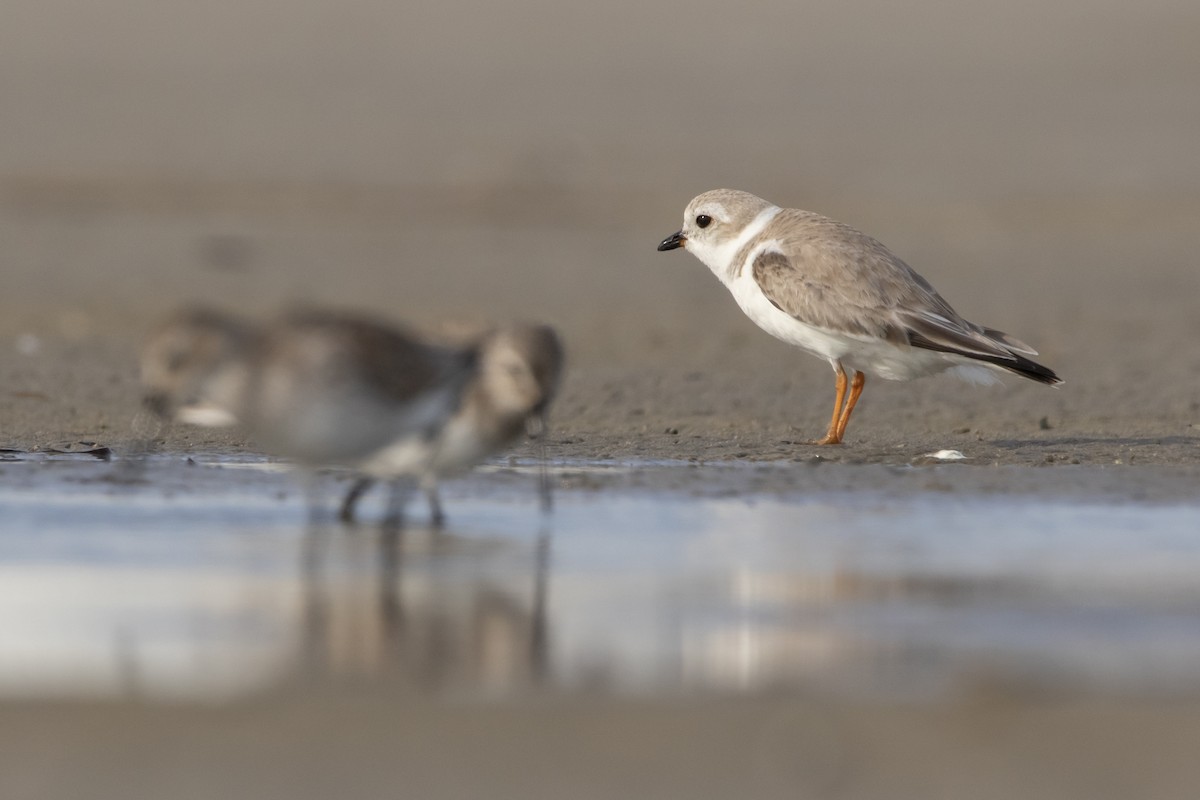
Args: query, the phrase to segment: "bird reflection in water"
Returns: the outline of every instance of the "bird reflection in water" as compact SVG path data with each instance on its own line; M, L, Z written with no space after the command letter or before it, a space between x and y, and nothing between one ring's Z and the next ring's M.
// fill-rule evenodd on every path
M312 524L306 529L301 562L303 609L295 675L313 682L362 680L384 682L421 694L458 689L502 694L540 685L548 678L548 633L546 617L551 539L549 528L542 526L529 548L507 541L460 536L443 528L385 525L324 526Z

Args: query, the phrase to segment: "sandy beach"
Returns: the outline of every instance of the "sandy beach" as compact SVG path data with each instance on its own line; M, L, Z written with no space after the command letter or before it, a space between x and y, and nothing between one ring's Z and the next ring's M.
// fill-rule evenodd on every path
M371 798L386 794L425 797L669 797L724 798L734 795L760 797L919 798L933 795L1050 798L1186 797L1198 778L1192 750L1196 707L1074 701L1047 703L985 692L951 708L859 704L832 707L818 699L799 697L716 698L698 702L545 701L516 709L484 705L431 706L388 694L367 696L353 692L265 699L241 708L190 708L16 705L2 712L6 769L0 785L10 797L323 797ZM75 768L62 770L65 757Z
M32 0L9 0L0 41L0 447L16 460L51 451L110 447L119 460L148 446L139 427L138 343L168 310L196 302L257 316L304 304L360 310L437 333L509 318L548 321L563 333L570 359L547 450L553 464L674 464L646 481L673 496L794 498L810 491L1010 493L1013 497L1192 503L1200 497L1200 199L1199 8L1169 0L967 7L940 1L815 6L770 1L736 11L712 1L567 7L542 0L475 6L218 0L188 8L123 1L52 8ZM24 697L0 699L0 793L5 797L325 797L329 796L498 797L1180 797L1194 784L1195 697L1058 696L985 686L928 704L763 693L621 698L517 694L497 703L417 697L371 682L364 686L289 687L229 705ZM1067 382L1055 390L1013 377L989 388L937 377L904 384L870 380L843 447L816 448L802 443L824 432L835 386L829 366L755 329L708 270L686 252L656 253L693 195L722 185L826 214L873 234L929 280L967 318L1027 340ZM240 433L171 426L150 432L155 453L253 456ZM966 456L956 465L897 479L888 468L927 465L926 454L949 448ZM744 481L735 462L779 462L780 470ZM0 464L8 489L40 485L16 466ZM640 486L627 477L599 489Z
M980 11L978 20L932 2L923 16L882 5L835 13L766 5L728 32L709 24L696 6L582 12L561 32L499 25L492 11L475 10L465 26L450 9L407 12L364 1L345 14L317 2L284 9L264 0L261 17L243 21L227 3L182 15L125 6L59 21L35 3L18 3L0 46L1 94L12 122L0 152L0 226L3 269L0 440L23 449L75 439L120 443L136 405L135 356L138 339L165 311L193 301L259 314L303 303L360 309L423 326L517 318L547 320L563 329L572 367L556 417L560 455L783 459L812 452L795 444L822 431L834 389L829 367L758 332L704 267L684 253L655 253L655 243L678 228L684 204L699 191L725 184L842 219L878 237L929 279L963 315L1027 339L1068 382L1058 392L1010 378L1002 388L975 388L944 377L906 384L871 382L845 448L821 451L823 459L902 460L950 446L984 463L1191 463L1200 418L1200 359L1193 299L1200 291L1200 165L1190 133L1200 122L1189 79L1200 64L1182 31L1195 20L1191 9L1166 2L1135 11L1110 3L1079 21L1069 4L1027 15L1034 6ZM531 18L564 14L534 1L520 7ZM749 43L771 55L768 68L745 51ZM336 16L338 34L313 39ZM168 441L181 446L201 435L190 431Z

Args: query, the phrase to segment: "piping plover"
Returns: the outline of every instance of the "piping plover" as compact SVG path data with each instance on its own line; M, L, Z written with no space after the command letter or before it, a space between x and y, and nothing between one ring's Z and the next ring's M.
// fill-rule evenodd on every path
M548 410L558 389L565 355L561 342L553 329L545 325L511 324L489 332L479 342L477 368L463 391L460 406L440 429L428 457L420 464L405 465L404 469L418 479L427 496L434 525L441 525L445 519L436 488L440 480L463 472L510 445L525 431L544 440ZM347 493L339 515L346 521L353 519L353 508L358 499L372 484L372 478L364 477ZM548 487L543 475L542 488L543 504L548 502Z
M434 453L433 445L446 422L459 408L462 391L476 370L477 350L436 347L391 326L348 315L317 311L296 312L260 328L213 311L187 311L164 325L147 342L141 363L147 406L166 418L210 426L240 424L262 448L312 469L334 465L348 466L374 478L394 481L420 473Z
M751 320L775 337L829 361L836 374L836 400L828 431L816 444L840 444L852 412L862 392L867 372L885 379L902 381L951 369L968 380L990 384L994 371L1008 371L1051 386L1063 382L1052 370L1030 359L1037 351L1005 333L971 323L959 316L928 282L876 240L851 227L809 211L781 208L746 192L718 188L695 197L685 209L683 228L657 245L660 251L686 247L722 281Z

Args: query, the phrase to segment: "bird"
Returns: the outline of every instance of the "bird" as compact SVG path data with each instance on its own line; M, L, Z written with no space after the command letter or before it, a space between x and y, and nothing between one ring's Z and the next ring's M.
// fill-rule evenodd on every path
M864 389L867 372L882 379L903 381L948 370L971 382L994 382L996 372L1010 372L1053 387L1064 382L1053 370L1031 359L1038 351L1004 332L966 321L936 292L932 285L880 242L850 226L813 212L780 207L745 191L717 188L694 197L685 208L683 228L659 242L659 252L685 248L707 266L731 293L745 314L765 332L831 363L836 379L835 405L826 434L811 444L842 444L850 417Z
M251 355L259 346L261 331L259 327L237 317L207 307L190 307L175 312L162 322L146 337L141 350L139 362L144 407L159 418L207 427L226 427L235 425L251 380Z
M146 407L163 418L209 426L242 425L257 444L272 454L296 461L313 474L320 467L345 466L393 484L425 468L442 427L459 408L463 389L475 372L478 354L475 348L457 349L430 344L392 324L342 312L308 309L291 312L263 326L207 309L187 309L162 324L147 340L140 360ZM320 510L310 504L312 516L320 516Z
M444 524L445 516L438 494L438 481L464 472L510 445L525 431L538 439L544 448L548 412L560 384L564 362L564 347L553 327L541 324L513 323L492 329L479 340L477 366L463 390L459 407L441 427L431 446L431 452L421 468L413 471L427 497L433 525L439 527ZM343 521L352 521L357 500L375 481L364 475L347 494L338 514ZM549 505L549 489L544 470L545 457L543 450L542 505Z
M379 479L394 484L389 514L395 522L404 507L403 482L416 481L425 491L435 527L446 520L437 491L438 480L464 472L513 442L523 430L537 437L544 447L548 410L557 392L563 370L564 349L558 334L548 325L524 323L501 325L459 348L433 345L392 325L339 312L306 309L262 326L208 308L184 309L160 325L144 343L141 364L145 406L161 418L207 426L242 425L259 446L312 469L323 466L349 466L360 474L339 504L339 519L352 523L356 502ZM542 503L549 505L549 490L543 458Z

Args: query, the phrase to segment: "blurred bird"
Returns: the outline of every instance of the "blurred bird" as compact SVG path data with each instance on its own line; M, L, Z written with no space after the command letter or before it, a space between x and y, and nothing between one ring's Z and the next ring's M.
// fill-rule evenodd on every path
M544 445L548 412L557 392L564 364L564 351L557 333L547 325L512 324L492 330L478 342L478 364L462 393L460 406L440 429L428 459L415 474L428 499L433 523L441 526L445 518L437 490L439 480L462 473L512 444L524 432L537 438L542 449L541 497L544 508L551 502L545 467ZM340 513L342 520L352 520L357 499L374 483L371 477L363 477L347 494ZM379 458L386 460L389 448L380 452Z
M208 426L243 425L259 446L313 470L321 466L344 465L362 473L340 504L340 518L351 522L356 501L378 479L392 483L389 518L399 519L410 483L416 480L426 493L435 525L445 521L436 486L439 479L465 471L513 441L522 430L544 429L547 410L559 383L563 360L561 343L551 327L515 324L494 331L462 349L433 345L392 326L350 315L319 311L295 312L261 328L210 310L189 310L171 319L152 335L143 349L142 370L146 406L164 418ZM542 498L548 504L549 492L543 464Z
M252 358L260 345L261 329L241 319L206 308L193 308L178 312L159 325L147 338L142 347L140 364L144 406L160 418L209 427L222 427L236 424L252 380Z
M256 443L271 453L296 461L308 469L337 465L355 468L375 478L393 481L420 473L431 456L440 430L459 406L462 390L476 369L477 350L438 347L387 324L345 314L320 311L293 312L261 328L208 310L189 310L168 321L151 336L143 350L142 373L147 407L168 419L210 426L241 424Z

